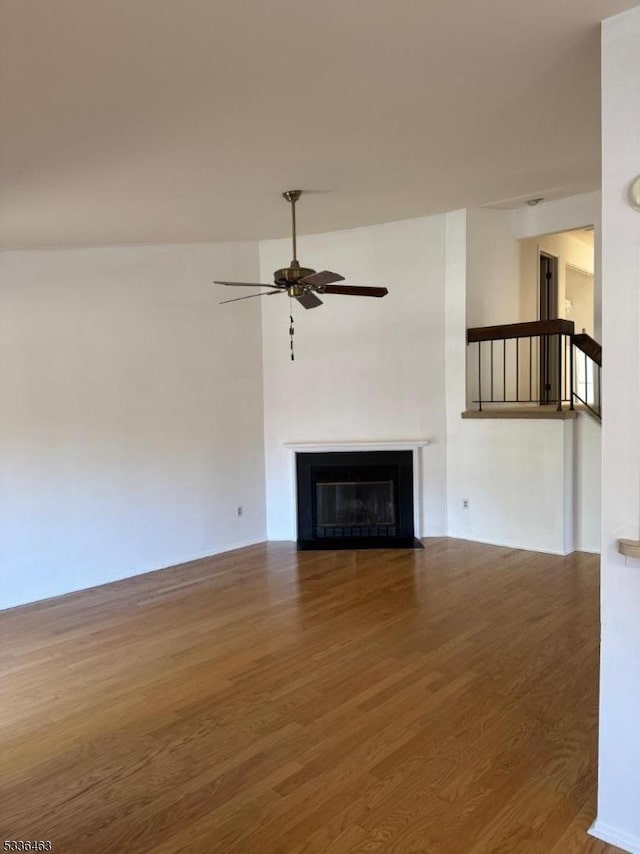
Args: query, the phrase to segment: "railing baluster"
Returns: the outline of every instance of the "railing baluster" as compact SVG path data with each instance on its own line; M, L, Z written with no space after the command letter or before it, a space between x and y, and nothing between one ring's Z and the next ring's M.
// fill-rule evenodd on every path
M494 343L491 339L490 356L490 397L492 403L494 399Z
M587 355L585 352L584 359L584 368L585 366L584 375L584 389L585 403L589 404L589 393L588 374L588 370Z
M506 402L506 337L503 341L503 402Z
M574 351L573 340L569 337L570 370L569 371L570 389L569 393L570 397L570 409L572 412L575 408L574 401Z
M482 372L481 363L481 351L482 343L480 340L478 343L479 348L478 359L478 390L479 406L479 410L482 411L482 379L481 370Z
M531 402L533 401L532 392L532 344L533 339L532 336L529 336L529 344L530 342L529 351L529 401Z
M557 394L558 396L557 407L558 412L562 410L562 379L563 375L562 362L562 335L558 333L558 383Z
M519 339L517 338L515 339L516 349L516 402L519 402Z
M549 360L549 336L545 334L543 342L543 347L544 355L543 353L544 371L544 401L547 405L550 399L551 389L551 384L549 374L550 365Z

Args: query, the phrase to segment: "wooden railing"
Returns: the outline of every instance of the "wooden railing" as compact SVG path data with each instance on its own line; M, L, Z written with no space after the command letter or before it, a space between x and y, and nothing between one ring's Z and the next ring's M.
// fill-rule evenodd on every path
M502 340L516 338L536 337L547 334L556 334L573 335L575 327L572 321L560 319L526 322L473 328L467 329L467 343L495 340Z
M467 345L477 344L475 361L468 362L468 373L472 387L472 402L480 408L508 404L526 404L555 405L557 410L562 410L565 404L573 411L576 401L596 417L601 418L600 370L601 364L601 346L586 334L576 335L573 321L560 319L483 327L467 329Z

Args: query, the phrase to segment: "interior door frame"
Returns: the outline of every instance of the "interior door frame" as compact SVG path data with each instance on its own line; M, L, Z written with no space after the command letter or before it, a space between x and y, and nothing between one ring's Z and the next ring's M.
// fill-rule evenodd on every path
M538 246L538 320L545 320L557 319L559 315L559 257ZM558 386L558 352L557 343L553 336L546 336L540 339L539 362L539 391L540 405L557 404L561 390Z

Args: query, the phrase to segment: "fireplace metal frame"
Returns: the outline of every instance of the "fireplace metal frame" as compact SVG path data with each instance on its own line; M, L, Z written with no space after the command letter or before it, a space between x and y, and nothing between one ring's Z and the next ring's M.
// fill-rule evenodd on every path
M297 452L295 456L296 484L297 545L300 550L320 549L389 548L421 548L421 543L415 538L414 519L414 462L412 450L331 451ZM384 473L393 480L395 487L397 532L395 536L376 535L321 537L315 535L314 515L316 496L316 485L323 472L330 472L330 477L343 476L346 481L357 479L366 469ZM300 495L306 495L306 501L299 501ZM341 468L342 475L335 474Z

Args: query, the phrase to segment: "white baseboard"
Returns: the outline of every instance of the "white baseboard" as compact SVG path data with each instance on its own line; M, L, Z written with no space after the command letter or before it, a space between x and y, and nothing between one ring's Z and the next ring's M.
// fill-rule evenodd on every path
M463 536L452 534L448 534L453 539L457 539L489 545L497 546L501 547L554 555L565 556L573 552L573 549L569 551L538 547L530 545L525 545L511 541L500 540L478 539L468 536Z
M173 563L159 569L165 569L185 563L203 559L239 549L266 542L266 536L257 539L253 538L236 542L213 550L209 550L204 553L183 559L176 563ZM156 570L147 570L151 572Z
M135 577L152 572L160 571L184 564L265 542L265 536L258 539L254 538L229 544L219 548L177 558L169 564L160 567L156 566L143 566L125 575L106 578L101 581L96 581L86 586L74 587L56 592L52 592L40 597L23 599L5 602L0 601L0 611L46 601L82 591L91 589Z
M616 846L632 854L640 854L640 836L626 833L601 822L596 819L588 831L589 835L609 844Z
M529 545L523 545L512 541L479 539L473 538L469 536L463 536L446 532L442 532L434 533L431 532L415 536L419 539L440 538L448 538L507 548L561 556L566 556L578 551L593 554L600 554L600 550L595 550L584 548L578 548L567 550L558 550L536 547ZM278 538L268 538L267 542L287 542L296 543L295 539L276 537Z

